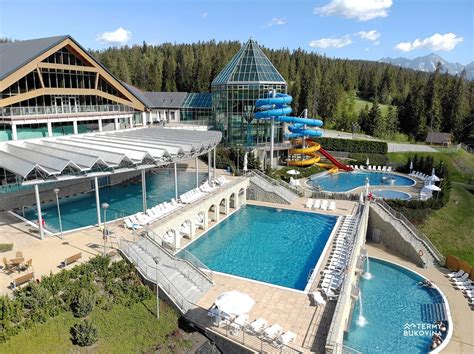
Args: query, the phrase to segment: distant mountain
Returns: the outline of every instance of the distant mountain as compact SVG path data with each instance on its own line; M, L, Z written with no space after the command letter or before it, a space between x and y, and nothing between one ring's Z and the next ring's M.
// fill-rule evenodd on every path
M442 71L447 72L453 75L459 75L465 68L467 79L472 80L474 79L474 61L465 66L461 64L457 63L451 63L447 61L440 56L434 53L425 56L421 56L411 60L406 58L401 57L397 58L388 58L388 57L380 59L379 62L389 63L395 65L403 67L421 71L430 72L434 71L438 62L440 62L442 66Z

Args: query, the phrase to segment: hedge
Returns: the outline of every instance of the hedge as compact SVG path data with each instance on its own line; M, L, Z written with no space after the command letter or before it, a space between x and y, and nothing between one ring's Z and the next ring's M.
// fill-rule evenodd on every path
M388 146L386 142L379 141L361 140L342 139L338 138L323 137L321 138L314 139L314 141L319 142L325 150L334 151L343 151L351 153L367 153L382 154L386 154L388 150Z

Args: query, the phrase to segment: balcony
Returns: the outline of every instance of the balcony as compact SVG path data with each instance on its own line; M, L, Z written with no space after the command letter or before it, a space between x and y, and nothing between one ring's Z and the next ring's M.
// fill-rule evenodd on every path
M48 106L26 107L12 107L0 108L0 117L3 118L17 119L34 118L67 117L94 115L98 115L105 116L120 113L130 113L134 112L134 108L124 105L78 105L74 106Z

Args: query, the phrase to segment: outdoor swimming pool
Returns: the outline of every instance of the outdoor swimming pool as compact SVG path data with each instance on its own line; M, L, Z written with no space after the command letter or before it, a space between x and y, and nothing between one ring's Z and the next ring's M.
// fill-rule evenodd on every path
M415 273L389 262L377 259L370 258L370 272L373 278L367 279L361 278L361 286L363 314L367 323L362 327L359 320L360 308L360 301L356 303L351 324L347 335L344 344L364 353L426 353L430 351L432 330L437 331L433 325L434 321L443 319L438 318L432 308L443 301L441 294L436 290L417 285L423 278ZM414 331L424 326L426 332Z
M318 187L325 191L332 192L347 192L358 187L364 186L366 182L366 178L368 178L370 186L389 185L384 182L392 178L393 184L390 185L403 186L413 186L416 182L410 178L394 174L379 172L364 172L354 171L352 172L343 172L335 174L329 174L322 176L311 177L307 184L313 187Z
M100 188L100 203L108 202L109 206L107 213L107 219L111 220L133 214L142 211L142 192L141 183L126 183ZM95 191L78 196L60 200L60 211L63 230L66 231L97 224L97 215L96 210ZM146 180L147 196L147 205L150 207L175 197L173 172L168 170L163 170L156 174L147 174ZM53 232L58 232L60 228L56 202L42 207L43 218L45 222L46 229ZM178 195L196 187L196 180L195 173L191 172L178 172ZM28 208L25 212L25 218L33 222L37 223L37 216L36 209ZM202 172L199 177L200 181L204 181L208 175ZM103 213L101 210L101 215L103 218Z
M407 193L395 190L391 190L387 189L384 190L381 189L377 190L373 190L372 192L375 196L387 199L392 199L409 200L411 199L411 195Z
M186 249L198 258L211 269L217 271L290 288L301 290L305 289L310 271L314 268L327 242L332 230L336 223L338 217L326 215L250 205L246 205L237 211L190 245Z

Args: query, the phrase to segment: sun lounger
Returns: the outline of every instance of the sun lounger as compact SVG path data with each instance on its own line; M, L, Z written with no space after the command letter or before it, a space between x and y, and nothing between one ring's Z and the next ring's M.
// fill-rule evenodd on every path
M250 317L246 314L240 314L230 325L230 334L232 335L236 335L247 325L249 318Z
M321 205L321 201L320 199L316 199L315 203L314 201L313 209L319 209Z
M307 208L311 209L314 203L314 200L312 198L308 198L308 199L305 205L305 208Z
M125 218L124 220L124 224L126 228L134 230L142 228L139 224L134 223L129 219L131 218Z
M336 205L335 201L331 201L329 205L328 210L332 211L336 210Z
M447 274L445 275L449 278L456 278L461 276L465 273L462 269L458 270L460 271L454 272Z
M314 303L320 305L324 305L326 304L326 300L324 299L319 291L315 291L317 292L311 292L310 295L313 302Z
M450 279L450 281L455 282L464 282L469 276L469 274L468 273L464 273L462 276L458 277L454 277Z
M320 209L325 211L326 210L328 209L328 200L323 200L321 204L321 205Z
M288 331L284 333L277 336L274 342L274 345L278 348L280 348L284 346L284 345L288 345L290 342L294 342L297 336L296 334L290 331Z
M246 328L246 331L252 334L257 335L261 334L266 327L267 325L267 321L261 318L258 318L250 323Z
M386 172L387 168L387 166L383 166L382 168L382 172Z
M273 325L267 328L263 331L263 338L266 340L271 342L272 341L283 331L283 329L280 325L276 324L273 324Z
M392 172L392 166L388 166L387 168L387 172Z

